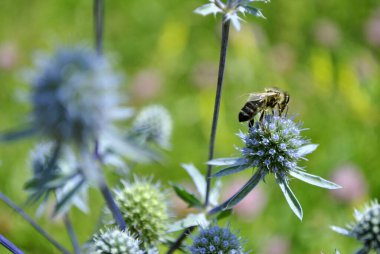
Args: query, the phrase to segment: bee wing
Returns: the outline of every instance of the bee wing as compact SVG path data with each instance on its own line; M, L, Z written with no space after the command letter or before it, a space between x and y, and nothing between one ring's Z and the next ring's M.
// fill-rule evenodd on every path
M265 94L267 93L251 93L249 96L247 101L257 102L260 101L264 100L264 99L266 95Z

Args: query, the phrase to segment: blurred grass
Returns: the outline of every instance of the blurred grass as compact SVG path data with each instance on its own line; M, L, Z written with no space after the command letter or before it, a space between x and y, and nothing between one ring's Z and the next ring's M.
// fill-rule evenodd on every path
M369 188L369 196L350 204L334 200L327 191L296 182L291 183L305 211L305 220L301 224L287 206L278 188L270 181L263 188L270 200L260 215L247 222L235 216L231 222L233 229L238 229L255 253L261 253L274 236L282 236L290 241L290 253L332 253L335 247L343 253L352 253L357 246L355 242L334 233L327 227L332 224L343 225L352 219L352 207L380 195L380 160L378 154L380 150L380 121L379 117L380 81L379 63L380 47L367 40L366 25L380 7L376 0L353 2L338 0L324 2L308 0L302 1L276 0L267 5L259 4L268 20L258 20L248 16L241 32L231 31L231 37L216 145L216 157L237 155L234 145L242 145L234 133L246 127L237 123L237 115L249 92L260 91L265 87L277 86L289 91L291 98L289 113L302 120L307 130L305 134L321 146L309 158L307 168L310 172L329 178L336 167L352 163L362 170ZM187 1L163 0L146 2L136 1L106 1L105 49L118 61L118 67L127 77L123 88L131 104L138 109L147 104L160 103L169 108L174 120L173 149L167 153L168 161L161 165L138 165L135 173L155 176L166 185L167 181L189 181L178 164L191 162L205 170L216 78L216 69L219 57L220 18L196 16L192 11L206 1ZM81 0L51 1L1 0L0 5L0 46L12 45L17 53L15 62L9 68L0 68L0 131L22 124L28 111L28 105L18 102L16 94L28 90L28 84L21 79L20 70L31 66L33 53L40 50L49 51L58 45L78 43L93 45L92 2ZM21 205L27 196L21 187L30 174L27 162L28 152L35 140L0 145L0 189ZM28 253L58 253L16 214L10 211L4 204L0 204L0 231ZM95 190L91 193L92 215L84 215L76 210L71 214L81 242L88 240L101 207L99 192ZM137 77L143 72L153 70L162 82L152 81L160 90L148 98L136 93ZM70 246L62 222L51 222L45 216L37 221L61 242ZM29 214L34 214L34 208L26 208ZM226 187L231 180L223 179ZM317 29L327 22L327 26Z

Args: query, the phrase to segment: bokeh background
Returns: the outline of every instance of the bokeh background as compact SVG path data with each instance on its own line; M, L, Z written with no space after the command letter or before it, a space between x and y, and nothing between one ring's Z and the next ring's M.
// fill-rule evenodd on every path
M230 223L233 230L238 230L253 253L274 254L334 253L336 247L343 253L353 253L359 244L331 231L329 225L343 225L352 220L353 207L362 207L368 200L380 197L380 70L380 3L376 0L351 1L343 0L318 1L314 0L293 1L273 0L270 4L256 3L263 10L266 20L247 17L240 32L231 31L226 73L216 145L216 157L237 156L237 152L234 147L242 145L235 133L247 127L237 122L237 114L247 98L248 93L275 86L288 91L292 95L288 111L308 129L304 134L320 145L305 164L309 172L334 180L346 188L332 193L294 180L291 185L304 209L304 219L301 223L288 207L279 188L271 180L259 186L236 210L234 216L222 223ZM207 158L220 45L220 17L202 17L192 12L207 0L185 1L172 0L150 1L117 1L106 1L105 52L113 58L126 78L122 90L129 99L126 103L137 110L149 104L161 104L167 107L172 115L174 123L172 150L166 152L166 159L162 164L137 165L134 173L155 176L168 188L168 181L191 182L179 164L192 162L204 172ZM23 100L29 89L27 81L23 79L22 71L32 65L33 56L37 51L50 52L56 47L80 43L93 46L92 0L47 1L41 0L0 0L0 131L22 124L31 107ZM32 175L28 165L28 154L36 140L0 144L0 190L22 205L27 197L22 185ZM28 253L58 253L55 249L39 235L22 219L5 205L0 203L0 231ZM101 195L94 189L91 194L92 211L89 216L74 210L72 215L75 229L81 242L87 241L102 208ZM61 243L71 246L61 221L50 221L47 215L36 220ZM225 198L242 185L248 175L243 174L223 179ZM178 200L172 200L177 215L183 216L187 211ZM24 207L29 214L35 214L35 207Z

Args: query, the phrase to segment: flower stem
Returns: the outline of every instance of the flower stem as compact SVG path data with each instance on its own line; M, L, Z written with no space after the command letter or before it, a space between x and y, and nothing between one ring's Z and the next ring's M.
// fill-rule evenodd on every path
M94 16L94 20L95 40L95 45L97 54L100 56L102 55L103 47L103 40L104 20L104 0L94 0L94 7L93 12Z
M24 254L24 252L23 252L15 246L15 245L2 235L0 233L0 244L4 246L7 249L14 254Z
M98 176L97 178L98 186L106 202L108 208L111 212L115 221L118 226L120 230L124 231L126 228L126 224L124 220L120 210L113 198L110 190L108 186L101 170L99 167L96 167L97 172ZM95 141L94 157L101 165L102 161L102 160L101 156L99 152L99 141Z
M75 233L70 219L68 214L66 213L64 216L64 223L68 234L72 243L72 244L74 251L75 254L80 254L81 252L80 246L77 238Z
M119 209L114 200L112 196L111 192L108 187L106 183L102 177L99 181L99 187L106 202L108 207L110 210L113 216L116 223L121 231L124 231L126 228L126 224Z
M4 202L10 207L14 210L20 215L30 224L44 237L51 243L60 251L65 254L70 254L70 252L56 241L35 222L30 216L26 214L23 210L10 200L7 196L0 192L0 199Z
M229 35L230 21L225 19L224 16L222 26L222 32L221 45L219 67L217 85L216 95L214 109L212 127L210 140L209 151L209 160L212 160L214 155L214 148L216 132L219 113L220 104L222 92L222 87L223 83L225 66L227 53ZM182 233L172 245L168 251L167 254L175 253L173 252L180 247L183 241L196 227L192 226L185 229ZM207 170L206 181L206 194L204 206L207 207L209 203L210 188L211 182L211 176L212 166L209 165Z
M212 160L214 156L214 149L216 133L219 114L220 104L222 93L222 88L224 76L225 67L227 52L229 35L230 21L224 18L222 26L222 32L221 45L219 67L217 85L215 101L214 109L212 126L211 133L209 148L209 160ZM206 194L204 206L207 207L209 203L209 199L211 180L212 165L208 165L207 173L206 178Z
M168 250L166 254L173 254L176 249L180 248L182 241L197 227L194 226L186 228L173 244L171 245L169 250Z

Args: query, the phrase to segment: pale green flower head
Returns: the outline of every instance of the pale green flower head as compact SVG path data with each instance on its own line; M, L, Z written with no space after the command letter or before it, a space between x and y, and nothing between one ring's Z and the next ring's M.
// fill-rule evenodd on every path
M227 0L227 4L221 0L209 0L210 3L204 5L196 9L195 12L201 15L205 16L211 14L217 15L216 14L220 13L224 15L224 22L231 21L232 25L239 31L241 26L240 22L244 20L238 14L242 14L244 17L246 13L261 18L265 18L260 9L248 5L252 2L261 2L268 3L270 0Z

